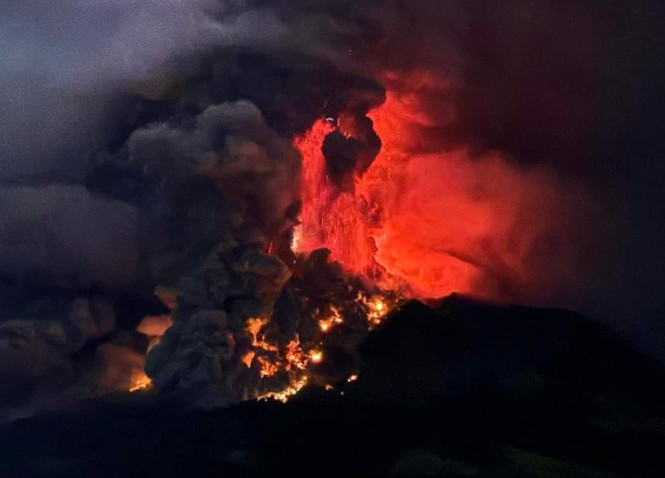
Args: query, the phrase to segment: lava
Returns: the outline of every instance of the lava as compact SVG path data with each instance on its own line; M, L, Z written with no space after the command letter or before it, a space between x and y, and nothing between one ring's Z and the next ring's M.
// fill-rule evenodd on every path
M322 362L323 360L323 354L321 351L317 350L311 350L309 356L310 354L310 359L313 363L317 364Z
M132 377L132 383L129 389L129 392L135 392L147 390L152 387L152 382L150 378L143 372L141 372Z
M206 261L201 273L188 278L190 307L198 321L181 324L179 333L206 341L208 325L219 335L212 342L230 377L229 402L253 398L286 401L308 384L329 385L358 380L358 364L354 363L355 349L371 330L381 325L390 310L407 298L434 299L456 292L486 299L533 299L570 275L574 246L570 237L571 212L575 207L575 196L566 193L556 178L543 169L526 170L497 152L474 153L466 146L446 147L438 136L452 113L431 111L430 90L443 88L439 79L431 75L417 75L402 80L388 77L385 103L364 114L357 109L340 112L337 118L318 119L305 134L293 140L302 157L300 215L291 233L290 251L284 234L265 241L260 250L225 243ZM229 321L234 312L225 310L228 298L217 293L210 305L207 296L191 293L235 274L245 278L249 290L235 299L241 303L251 297L263 304L258 315ZM162 290L163 302L173 311L180 299ZM217 358L208 369L217 380ZM168 347L177 352L179 341L171 340ZM168 363L170 354L152 355ZM341 158L341 164L331 168L329 162ZM201 360L207 365L209 357L204 354ZM145 333L153 335L146 324Z
M330 303L325 309L315 309L311 318L316 321L321 336L304 348L297 333L283 348L268 339L264 329L270 324L270 319L263 317L253 317L246 320L245 329L251 340L251 349L240 356L240 361L250 370L257 361L261 380L268 380L278 374L288 374L288 385L284 388L267 392L258 396L259 400L272 399L284 402L296 394L311 381L311 366L316 366L324 362L326 358L322 348L325 344L328 333L335 327L341 327L345 322L342 308ZM357 295L346 307L358 306L362 313L368 331L380 323L396 300L389 301L376 294L369 297L359 291ZM346 380L351 383L357 380L358 374L352 374Z
M495 152L472 154L467 146L444 147L438 135L453 113L432 110L429 99L432 88L445 88L445 81L428 74L415 75L405 79L388 78L387 101L367 114L382 142L380 152L365 172L354 171L353 188L340 187L331 180L326 169L326 157L322 149L326 136L347 122L321 119L315 122L309 131L293 142L303 157L301 222L294 231L292 245L294 252L305 254L319 248L329 248L331 260L339 262L348 273L371 280L379 289L414 298L437 298L456 292L494 300L534 299L549 293L570 276L577 248L568 228L576 211L575 196L546 170L521 168L508 158ZM341 135L353 138L355 129L344 127Z
M331 315L327 318L318 320L320 330L325 333L330 331L334 326L342 324L344 321L340 311L336 306L332 305L330 307L330 313Z
M387 297L383 297L379 295L374 295L368 298L360 290L357 297L357 301L363 303L367 308L367 320L370 327L380 325L392 306L396 305L398 301L397 300L389 301Z

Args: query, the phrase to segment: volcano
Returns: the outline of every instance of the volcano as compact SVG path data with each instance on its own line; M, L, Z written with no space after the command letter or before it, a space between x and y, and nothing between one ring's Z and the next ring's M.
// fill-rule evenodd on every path
M499 307L454 295L430 307L415 301L400 306L360 346L363 366L357 380L329 390L310 386L286 403L272 401L250 402L224 409L185 412L172 404L156 404L153 397L136 394L108 399L102 404L87 403L75 410L62 410L2 425L0 431L5 447L2 469L4 476L186 476L263 476L284 473L299 476L315 472L325 476L660 476L660 463L665 445L662 404L665 397L665 369L598 324L572 311L505 306Z
M0 474L11 476L259 476L267 474L361 476L657 476L663 443L664 259L662 129L665 8L650 0L623 2L508 0L497 4L473 0L308 0L59 0L5 0L0 11L0 211L0 434L4 446Z

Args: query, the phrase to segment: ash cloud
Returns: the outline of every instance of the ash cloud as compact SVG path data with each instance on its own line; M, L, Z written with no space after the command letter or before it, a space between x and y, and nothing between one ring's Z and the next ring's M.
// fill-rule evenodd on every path
M663 47L656 40L665 16L656 2L641 1L629 9L619 3L512 1L494 6L486 2L314 1L213 1L64 0L60 2L8 0L0 6L0 184L0 277L23 291L11 315L34 341L25 354L43 357L53 353L69 368L70 348L54 350L52 332L42 333L46 319L28 324L29 312L44 294L43 287L65 305L100 288L107 297L131 289L146 298L157 283L173 284L203 262L207 254L229 233L259 249L261 240L286 228L298 213L298 157L289 142L323 113L336 115L354 94L379 93L387 71L399 77L410 71L427 70L440 74L448 83L432 92L428 116L438 120L423 127L423 149L453 149L461 145L480 152L499 149L524 164L546 165L564 178L587 182L610 211L610 224L583 234L600 234L600 263L579 272L577 294L552 299L609 317L639 316L649 328L662 308L662 238L662 193L656 179L664 174L660 157L665 150L658 121L662 108ZM145 352L135 338L114 338L105 359L122 349ZM130 332L139 322L124 316L120 305L116 303L116 331ZM363 170L377 150L374 143L362 164L352 166ZM59 322L68 318L67 305L61 307Z
M39 392L44 381L58 383L48 390L83 396L125 387L140 370L149 339L133 331L143 315L164 313L149 297L157 284L176 284L230 234L258 254L268 237L276 235L295 220L298 209L299 156L289 143L293 134L304 130L320 114L325 100L341 83L352 89L348 79L340 82L339 62L346 51L330 44L358 32L318 9L290 15L260 2L178 1L158 2L69 0L55 5L46 1L4 2L0 10L0 42L6 54L0 63L2 74L1 168L0 258L5 324L1 351L8 353L2 375L11 385L30 360L64 364L56 374L46 367L20 381L22 393ZM105 334L80 341L69 338L70 309L93 293L110 302L117 319ZM45 303L58 304L47 313Z
M0 257L0 270L6 275L39 277L42 281L59 285L86 288L98 282L117 287L133 282L138 270L139 253L138 249L139 213L132 205L91 193L81 185L53 184L45 186L17 186L0 188L0 246L2 250Z
M665 49L658 39L665 20L665 9L660 2L642 1L629 4L622 2L556 2L518 0L493 4L481 1L397 3L395 9L384 11L384 39L376 47L383 64L401 73L424 67L439 73L450 82L431 102L433 113L439 112L440 122L428 128L428 145L453 149L460 145L473 147L472 154L494 149L509 155L524 166L545 166L559 175L564 183L584 182L603 209L603 224L576 224L575 238L581 234L596 238L596 245L585 258L594 260L578 270L574 284L577 293L560 294L553 302L582 310L610 323L662 358L662 333L664 255L660 245L665 237L662 218L663 194L659 179L665 174L663 131L660 119L665 108L665 97L660 86L665 76Z

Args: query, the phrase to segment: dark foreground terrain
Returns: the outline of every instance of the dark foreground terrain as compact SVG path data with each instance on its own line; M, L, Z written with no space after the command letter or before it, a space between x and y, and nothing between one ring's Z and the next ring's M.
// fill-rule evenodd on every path
M363 368L358 381L336 390L307 389L288 403L254 402L215 411L185 411L147 394L79 404L75 409L52 411L0 425L0 476L107 477L125 476L158 477L185 476L495 476L665 477L665 373L661 367L594 322L568 311L488 306L452 296L433 309L414 301L403 306L362 345Z

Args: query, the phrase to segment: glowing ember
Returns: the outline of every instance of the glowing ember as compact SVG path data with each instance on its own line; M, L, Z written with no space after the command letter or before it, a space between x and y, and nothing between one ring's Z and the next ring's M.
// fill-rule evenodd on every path
M259 400L266 400L271 399L279 401L286 403L291 397L295 395L307 384L308 380L308 376L303 376L300 380L293 383L286 389L279 392L274 392L268 393L260 397L259 396Z
M129 388L129 392L135 392L147 390L152 387L152 381L145 373L141 372L134 377L132 381L133 383L131 387Z
M245 330L251 335L253 350L246 353L241 359L247 367L251 369L254 359L260 364L260 378L271 378L281 371L289 373L290 384L281 391L271 392L261 395L258 399L273 399L284 402L297 393L307 384L308 376L304 373L311 358L311 354L303 353L298 335L289 342L284 350L280 350L279 346L268 341L262 331L263 327L268 324L269 320L265 318L251 318L246 321Z
M289 342L287 346L286 356L287 366L287 370L291 370L291 368L302 370L306 369L307 363L307 358L301 349L299 339L297 335L296 335L295 339Z
M333 305L331 305L330 308L331 315L325 319L321 319L318 321L320 330L324 333L330 331L335 325L339 325L344 322L343 318L339 309Z
M379 325L389 311L389 306L382 296L375 295L368 298L361 291L358 294L357 300L362 303L367 307L367 319L371 326Z
M316 350L312 350L309 354L311 362L317 364L322 362L323 358L323 353L320 351Z
M270 320L266 318L248 318L245 324L245 328L247 332L251 335L253 340L252 343L255 346L259 346L260 342L258 337L261 330Z
M247 368L251 368L252 362L256 354L254 351L248 351L241 359L241 361L245 364Z
M260 364L261 364L261 368L260 373L261 377L269 377L273 376L280 371L280 363L276 361L274 363L271 359L261 356L260 355L257 359Z

